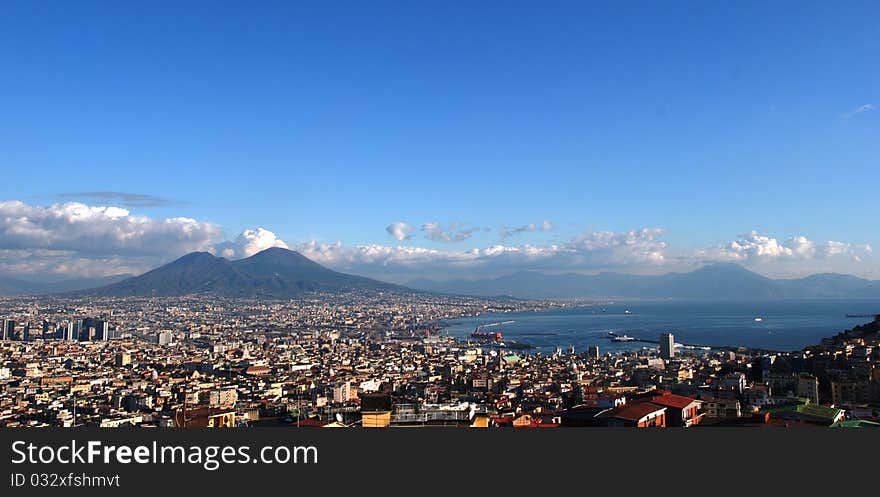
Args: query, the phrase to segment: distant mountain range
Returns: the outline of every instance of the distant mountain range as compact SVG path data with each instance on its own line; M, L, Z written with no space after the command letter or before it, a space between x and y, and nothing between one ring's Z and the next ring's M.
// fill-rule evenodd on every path
M110 284L132 277L132 274L121 274L106 277L88 278L75 278L58 280L38 281L31 281L0 275L0 295L32 295L69 292L74 291L98 287Z
M797 279L771 279L750 271L736 264L719 263L708 265L689 273L670 273L662 275L636 275L608 272L593 275L569 274L550 275L531 271L523 271L510 275L491 279L438 281L423 279L409 281L408 286L422 290L442 293L481 296L509 296L519 298L627 298L650 299L667 298L733 300L792 299L880 299L880 282L839 274L819 274Z
M222 296L256 298L287 298L311 291L344 291L356 289L369 290L421 291L447 294L531 299L540 298L604 298L746 300L791 299L880 299L880 282L839 274L819 274L797 279L773 279L762 276L735 264L710 264L692 272L648 276L608 272L591 275L569 273L552 275L531 271L523 271L493 279L437 281L422 279L411 281L406 287L334 271L314 262L297 252L281 248L270 248L244 259L232 261L204 252L194 252L139 276L122 275L91 279L75 279L51 282L32 282L0 277L0 295L62 293L79 296L171 296L200 293Z
M201 293L233 297L262 298L287 298L311 291L341 291L357 289L374 290L408 290L403 287L363 277L340 273L321 266L297 252L281 248L270 248L244 259L232 261L204 252L193 252L165 265L144 274L101 287L78 292L81 296L173 296L196 293Z

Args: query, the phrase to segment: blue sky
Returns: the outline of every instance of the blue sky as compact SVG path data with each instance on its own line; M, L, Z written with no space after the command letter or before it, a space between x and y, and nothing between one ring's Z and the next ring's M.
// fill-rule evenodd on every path
M586 240L608 240L594 233L613 233L629 247L628 232L660 227L663 235L650 235L649 245L662 239L665 264L590 252L577 254L581 262L557 269L658 272L729 257L732 242L745 239L760 254L736 259L770 275L793 275L828 269L880 278L871 245L880 246L876 225L880 118L877 41L880 37L880 9L875 2L820 3L792 2L628 2L332 2L262 2L245 8L240 2L187 2L185 7L153 2L4 2L0 8L0 156L6 181L0 200L16 200L35 210L74 200L90 206L119 206L156 221L184 216L219 228L204 232L212 245L262 227L293 248L308 243L397 247L459 253L496 246L569 247ZM53 263L33 266L7 261L7 272L58 271L58 260L109 258L133 270L179 255L174 249L134 263L131 245L97 254L78 246L31 239L8 242L1 249L19 251L7 257L37 261L37 250L52 251ZM801 254L796 237L806 237L820 255L769 257L753 231ZM449 233L480 227L458 243L426 239L425 223L438 223ZM161 205L127 205L124 198L75 195L90 192L117 192L162 197ZM501 241L500 226L520 227L547 220L553 229L525 231ZM381 276L381 268L342 262L325 254L328 265ZM411 224L410 238L398 241L385 230L393 221ZM8 208L5 234L14 237ZM848 247L830 251L830 240Z

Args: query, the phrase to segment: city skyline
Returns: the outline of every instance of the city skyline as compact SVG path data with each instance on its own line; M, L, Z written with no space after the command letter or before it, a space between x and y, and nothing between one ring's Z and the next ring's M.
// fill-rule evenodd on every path
M0 145L9 188L0 198L0 274L28 278L91 277L144 272L196 249L235 259L271 246L287 246L330 268L398 282L424 277L492 277L525 270L592 273L605 270L648 275L691 270L709 261L736 262L772 278L834 271L880 280L880 257L872 250L880 241L872 230L878 122L874 44L876 8L872 3L710 6L686 4L613 6L560 3L546 9L524 4L468 6L375 4L340 7L270 3L243 13L229 3L123 12L98 2L55 6L8 4L0 30L0 59L15 75L0 82Z

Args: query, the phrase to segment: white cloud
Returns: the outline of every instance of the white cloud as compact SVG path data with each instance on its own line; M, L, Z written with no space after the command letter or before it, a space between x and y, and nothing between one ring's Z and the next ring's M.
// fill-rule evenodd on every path
M818 241L802 235L783 240L755 231L738 236L732 241L703 249L672 252L664 239L665 231L659 228L644 228L630 231L588 231L556 244L511 244L503 242L471 249L441 249L416 246L369 244L346 246L339 243L305 242L292 247L315 261L338 270L404 282L421 276L438 279L493 277L521 270L556 272L593 272L607 270L626 272L654 273L692 269L707 261L731 261L751 266L760 265L761 272L781 275L819 270L845 270L867 275L872 271L869 261L875 261L871 246L835 241ZM43 207L29 205L19 201L0 202L0 273L20 275L56 274L74 277L144 272L191 251L207 251L231 259L246 257L270 247L290 247L273 232L263 227L245 230L230 241L224 241L220 226L184 217L154 218L132 214L128 209L111 206L90 206L74 202ZM484 228L462 228L456 222L444 227L437 223L425 223L421 229L427 240L450 242L465 240ZM390 225L386 230L399 241L410 240L417 229L403 222ZM515 233L552 230L552 222L502 229L506 237Z
M606 270L643 273L657 273L692 270L709 261L729 261L747 265L762 264L761 268L778 276L793 273L802 275L813 270L822 271L834 269L827 265L836 260L834 267L851 268L870 252L870 246L833 241L819 242L800 235L784 241L756 232L747 233L728 243L698 250L672 252L664 238L665 230L658 228L645 228L631 231L587 231L561 244L538 245L524 244L517 245L499 244L465 250L439 250L431 248L407 246L363 245L347 246L340 243L324 244L312 241L294 247L317 262L339 270L402 282L421 277L440 279L493 277L521 270L532 270L552 272L593 272Z
M127 273L140 273L156 267L184 254L195 251L207 251L229 258L246 257L269 247L288 247L273 232L261 227L244 231L233 241L217 243L223 237L220 226L185 217L159 219L132 214L129 210L114 206L91 206L76 202L54 204L46 207L32 206L20 201L2 201L0 205L0 273L24 275L49 273L73 276L97 276Z
M745 234L739 235L737 239L726 244L698 251L696 255L710 260L731 261L747 263L777 260L821 260L843 255L849 256L851 260L860 261L859 252L870 253L871 249L868 245L855 246L848 243L836 241L827 241L821 242L812 240L804 236L796 236L784 241L760 233L755 230Z
M438 223L434 222L423 223L421 230L425 233L425 238L433 241L448 242L458 242L466 240L470 238L474 232L482 231L483 228L476 227L460 229L458 223L451 223L446 230Z
M0 249L36 249L65 250L88 255L156 255L181 254L192 251L209 249L222 232L218 226L184 217L161 219L133 215L127 210L119 207L91 206L76 202L51 205L47 207L31 206L19 201L2 201L0 205Z
M665 234L665 230L661 228L645 228L626 232L599 231L582 234L574 238L570 244L573 248L588 252L604 251L614 253L617 258L628 263L637 262L662 263L665 259L665 252L667 248L666 242L659 239Z
M338 242L329 244L312 241L294 247L305 256L335 269L381 277L390 277L403 282L407 277L480 277L495 276L523 269L555 271L592 271L611 268L623 268L630 265L657 266L665 263L666 243L658 239L664 233L660 229L648 228L626 232L601 231L585 233L562 245L509 245L501 244L466 250L440 250L422 247L370 245L345 246Z
M415 227L407 223L398 221L390 224L386 229L388 233L399 241L403 241L408 239L411 237L411 233L415 231Z
M236 259L248 257L266 249L274 247L290 248L287 243L277 237L275 233L262 227L245 230L241 233L232 241L228 241L217 244L212 250L214 254L230 259Z
M875 110L875 106L871 103L867 103L862 105L851 111L846 113L841 116L844 119L849 119L863 113Z
M552 222L548 220L544 220L541 224L532 223L517 227L512 228L505 225L502 225L499 230L499 235L502 241L504 241L510 237L520 233L541 231L542 232L549 231L555 228Z
M738 239L723 245L707 249L703 253L707 258L731 261L743 261L747 260L784 257L790 257L793 253L792 249L786 247L775 238L763 235L754 230L746 234L738 235Z
M375 244L348 246L343 246L341 242L331 243L322 243L315 241L310 241L296 246L295 249L305 256L318 262L336 267L356 267L373 266L377 268L393 268L397 266L408 267L415 269L424 264L428 265L443 261L468 260L474 258L466 252L444 251L420 247L402 246L387 246Z
M154 268L159 260L152 256L85 256L72 251L36 250L19 250L0 250L0 274L10 274L19 276L38 275L55 275L72 278L79 277L96 277L123 274L139 274Z

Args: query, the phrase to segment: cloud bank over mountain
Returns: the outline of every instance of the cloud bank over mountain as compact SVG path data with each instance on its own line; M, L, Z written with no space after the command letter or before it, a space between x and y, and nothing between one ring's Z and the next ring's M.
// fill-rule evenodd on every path
M140 273L181 255L196 251L205 251L231 258L247 257L269 247L288 247L274 233L261 227L245 230L231 241L222 242L223 232L220 226L186 217L158 218L134 214L127 209L114 206L91 206L78 202L67 202L41 207L15 200L0 202L0 273L28 275L37 274L54 274L76 276L104 276L125 273Z
M800 260L825 259L836 256L848 256L856 262L861 260L860 255L871 253L872 249L870 245L854 245L847 243L835 241L826 241L822 242L811 240L804 236L796 236L784 241L780 241L775 238L764 235L756 231L751 231L726 244L697 252L710 260L739 262L764 261L777 259Z
M476 235L489 229L454 222L444 225L438 222L422 223L421 227L401 221L392 223L384 230L397 244L368 243L354 244L316 240L286 241L268 228L258 226L229 237L218 224L186 217L153 217L132 213L129 209L115 206L93 206L73 201L40 207L16 200L0 202L0 275L62 275L82 277L98 277L124 273L139 274L190 252L202 251L233 260L248 257L270 247L291 248L317 262L337 270L398 282L424 277L440 279L494 277L520 271L593 273L604 271L650 274L693 269L710 262L736 262L764 274L801 276L812 272L835 271L871 275L865 260L873 256L871 245L831 240L817 240L801 235L782 239L755 230L711 246L688 249L671 246L663 227L647 227L625 231L589 230L548 243L535 242L511 243L514 238L528 233L539 237L556 228L552 222L532 223L512 227L502 226L498 233L502 240L479 245Z
M375 244L351 245L310 241L292 246L311 259L335 269L404 283L408 278L427 277L442 280L458 278L486 278L527 270L551 273L594 273L604 271L644 274L659 274L671 271L688 271L712 262L735 262L767 274L800 276L816 272L857 272L863 258L872 253L871 246L832 241L815 241L801 235L782 242L754 231L726 243L690 251L672 248L663 238L667 231L660 228L644 228L630 231L585 231L563 243L542 245L532 244L498 244L469 249L441 249L407 245L385 245Z

